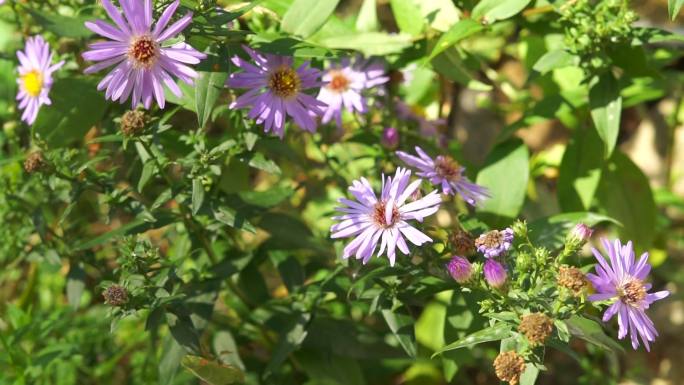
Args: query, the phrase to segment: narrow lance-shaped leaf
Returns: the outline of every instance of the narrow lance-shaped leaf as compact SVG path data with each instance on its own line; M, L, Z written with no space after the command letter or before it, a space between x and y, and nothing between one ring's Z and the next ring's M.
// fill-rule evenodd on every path
M201 208L204 201L205 192L203 184L200 178L195 178L192 182L192 212L194 216Z
M622 104L622 100L618 83L614 76L610 72L606 72L598 77L591 86L589 94L589 102L591 110L591 116L597 131L604 143L604 154L605 158L609 158L616 144L619 131L620 119Z
M204 128L208 122L215 104L226 81L228 74L224 71L220 72L200 72L195 85L195 100L199 127Z
M414 330L414 321L412 317L406 314L401 313L396 310L387 309L383 309L382 314L387 324L394 335L399 341L403 348L410 357L416 357L416 346Z
M481 0L473 9L472 14L472 18L477 20L481 18L488 23L509 18L521 12L532 0Z
M483 26L471 19L464 19L459 21L440 37L435 46L430 54L429 59L432 59L460 41L482 30Z
M420 9L414 0L390 0L391 8L396 22L401 32L416 36L422 32L425 25L425 21L420 14Z
M684 4L684 0L668 0L668 11L670 18L674 21L679 13L679 12L681 8Z
M510 336L511 332L511 327L507 323L499 322L494 325L484 329L480 330L469 335L452 343L447 345L433 354L433 357L447 351L473 346L481 343L501 340Z
M333 13L339 1L340 0L295 0L284 15L281 25L282 30L305 38L310 36L318 30Z
M603 153L603 143L595 130L590 128L578 128L567 147L561 162L558 183L558 201L563 211L584 211L589 209L600 181L602 168L604 164Z

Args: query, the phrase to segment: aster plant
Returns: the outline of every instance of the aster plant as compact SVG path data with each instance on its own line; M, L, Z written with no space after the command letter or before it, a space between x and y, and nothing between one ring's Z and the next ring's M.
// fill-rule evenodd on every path
M53 73L63 66L64 62L62 61L52 64L53 55L49 46L41 36L35 36L27 39L24 51L17 51L17 55L20 65L17 70L18 74L17 83L19 87L16 98L19 104L18 106L23 112L20 118L28 124L33 124L42 105L51 105L51 100L48 95L53 83Z
M89 44L89 49L81 55L85 60L99 62L86 68L84 73L91 74L113 66L113 70L106 75L97 86L98 90L105 90L105 98L123 103L130 98L133 109L141 102L145 108L149 109L154 98L160 108L164 108L166 101L164 90L165 85L176 97L182 97L182 92L173 77L177 78L188 84L192 84L199 74L189 66L197 64L207 56L184 42L171 42L192 23L192 12L187 13L169 25L180 4L179 0L173 2L165 8L158 20L154 23L152 0L121 0L122 13L108 0L101 0L104 9L115 25L102 20L88 21L84 25L95 33L112 41L97 42Z
M273 133L282 139L285 133L286 116L290 116L301 129L312 133L316 131L317 125L315 117L322 114L327 105L303 91L321 86L320 73L317 69L311 68L307 61L295 68L292 57L260 53L248 47L243 47L251 59L251 63L238 56L234 56L231 60L233 64L243 71L231 73L227 82L228 86L234 88L244 88L248 90L229 105L232 109L250 108L247 116L263 126L266 133Z

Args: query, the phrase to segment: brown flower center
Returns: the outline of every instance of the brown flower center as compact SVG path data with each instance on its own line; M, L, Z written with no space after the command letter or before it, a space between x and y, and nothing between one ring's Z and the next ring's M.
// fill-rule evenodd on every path
M159 44L150 36L144 35L133 40L129 47L128 55L134 63L134 67L149 69L156 61L159 55Z
M276 96L283 98L289 98L295 96L299 90L300 86L300 79L295 70L290 67L283 66L271 73L268 83L268 86Z
M639 306L645 298L647 293L643 283L641 280L635 278L631 278L618 289L618 295L622 302L630 306L635 307L639 307Z
M347 90L350 82L348 78L340 71L335 70L331 72L332 77L327 87L332 90L339 93L343 92Z
M476 246L484 246L489 249L496 248L503 242L503 235L499 230L493 230L486 233L482 236L475 240Z
M435 171L437 175L450 181L458 181L461 177L461 169L459 163L452 158L448 156L438 156L435 160Z
M393 204L391 220L387 222L385 214L386 208L386 201L380 201L375 204L373 214L373 219L375 223L382 227L387 228L392 227L396 223L399 218L400 214L398 208Z

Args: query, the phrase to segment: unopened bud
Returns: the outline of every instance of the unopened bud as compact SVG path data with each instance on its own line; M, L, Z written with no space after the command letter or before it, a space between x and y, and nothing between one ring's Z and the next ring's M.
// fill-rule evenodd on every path
M569 235L569 240L575 240L583 244L587 242L593 234L593 230L589 227L583 223L578 223L573 229Z
M490 286L498 289L503 287L506 283L507 278L507 274L506 270L503 265L499 262L490 258L485 261L484 268L483 267L485 279Z
M381 138L381 143L384 147L390 149L394 149L398 147L399 141L399 132L396 128L392 127L388 127L383 130Z
M446 266L449 273L454 280L459 283L463 284L467 282L471 279L473 272L472 266L470 262L465 258L460 256L453 256L449 263Z

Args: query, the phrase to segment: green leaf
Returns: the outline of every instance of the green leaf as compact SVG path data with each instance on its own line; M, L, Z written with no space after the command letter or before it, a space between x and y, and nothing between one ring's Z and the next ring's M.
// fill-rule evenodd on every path
M318 30L332 14L340 0L295 0L293 4L289 7L282 20L281 29L286 32L306 38L310 36Z
M89 79L78 77L72 77L56 80L50 94L52 106L43 106L33 127L36 133L40 134L52 147L60 147L65 146L76 140L82 139L91 127L100 121L105 110L106 103L101 92L97 91L97 82L93 79Z
M447 345L432 355L433 358L438 355L448 351L472 346L483 343L488 342L501 340L507 338L511 335L511 327L507 323L499 322L491 326L473 333L452 343Z
M579 127L575 132L565 151L561 162L558 183L558 202L563 211L584 211L589 209L599 184L604 163L603 152L603 143L595 130Z
M510 139L495 146L485 161L485 165L477 175L476 183L489 189L490 197L481 204L478 211L482 218L491 225L503 225L514 219L519 213L524 203L529 175L529 152L524 143L518 139Z
M616 79L610 72L606 72L598 77L591 86L589 93L589 101L592 119L599 135L604 143L604 154L605 158L609 158L616 144L618 134L620 125L620 118L622 106L622 99L620 95L620 88Z
M679 12L681 8L684 4L684 0L668 0L668 12L671 20L674 21L679 13Z
M519 381L519 385L534 385L539 374L539 369L532 363L527 363L525 370L522 374Z
M197 214L202 206L204 199L205 193L203 184L201 178L195 178L192 182L192 214L195 215Z
M72 263L69 272L67 275L66 292L69 305L73 308L78 309L80 305L82 294L85 288L85 282L86 274L82 267L76 263Z
M609 222L621 226L620 222L611 217L590 212L571 212L538 219L530 223L528 227L530 239L535 245L545 247L552 250L562 247L567 233L578 223L583 223L591 227L603 222Z
M93 32L86 28L84 24L86 21L93 20L93 18L87 18L79 16L65 16L55 13L43 12L26 6L22 6L23 9L29 12L36 22L47 30L61 37L76 38L84 38L93 35Z
M651 246L656 230L656 207L652 192L647 178L639 168L625 155L617 150L604 169L602 178L597 191L597 199L600 206L608 216L612 217L622 223L623 227L619 229L619 233L623 240L632 240L639 249L646 250Z
M307 330L309 322L311 319L311 314L307 313L301 313L296 315L296 316L286 328L284 333L281 336L279 342L274 351L270 361L265 370L267 374L276 371L286 359L288 355L300 347L309 332Z
M291 187L275 187L265 191L244 191L239 193L240 198L245 202L252 205L263 207L274 207L293 195L294 191Z
M478 20L482 18L486 23L492 23L498 20L501 20L509 18L521 12L532 0L507 0L503 1L499 0L482 0L472 9L472 18Z
M154 174L156 167L156 162L149 160L144 163L138 183L137 188L138 192L142 192L144 188Z
M411 357L415 357L417 351L414 330L414 319L409 315L398 312L397 309L382 309L382 314L386 322L393 334L398 340L405 352Z
M420 9L414 0L390 0L390 5L396 22L401 32L416 36L422 32L425 26L425 21L420 14Z
M115 238L125 235L138 234L153 229L165 226L172 222L175 217L171 215L154 215L158 217L155 222L148 222L147 217L138 217L134 220L114 230L108 231L101 235L89 240L76 245L73 249L77 251L89 249L93 247L107 242Z
M201 128L205 127L210 117L215 104L225 84L228 74L227 72L224 71L220 72L200 72L199 77L196 81L195 88L195 100L198 122Z
M162 352L162 356L159 362L158 370L159 376L159 381L161 385L168 385L172 384L182 358L186 355L186 351L182 346L178 344L172 336L167 334L164 340Z
M357 18L355 27L358 32L368 32L377 31L379 27L379 24L377 16L377 5L376 0L364 0L360 10Z
M454 45L460 41L474 34L479 32L483 29L482 25L470 19L463 19L454 24L448 31L441 35L430 54L428 59L431 60L448 48Z
M222 206L214 209L214 218L218 221L229 226L237 229L241 229L252 233L256 233L256 228L249 222L245 219L241 212L237 212L231 208L226 206Z
M321 39L319 43L324 46L333 49L350 49L359 51L368 56L381 56L400 52L406 48L412 45L412 36L404 33L396 34L390 34L382 32L365 32L355 34L340 36L334 36Z
M213 345L215 353L221 362L227 363L244 371L245 370L245 366L239 355L238 347L231 333L225 329L216 333L213 339Z
M166 312L166 320L171 334L178 344L184 347L187 351L199 353L200 351L200 347L199 332L194 326L190 316L183 314L175 314L171 312Z
M572 317L565 321L571 334L572 335L602 348L609 350L618 351L620 352L624 350L615 340L606 335L603 329L597 322L574 314Z
M577 57L563 49L556 49L547 52L534 63L533 70L543 75L555 69L575 65L577 61Z
M182 359L182 365L198 378L207 383L213 385L227 385L244 382L244 373L239 369L231 365L223 364L212 360L208 360L202 357L187 355Z
M272 174L279 175L281 174L281 170L277 164L271 160L265 158L263 154L259 153L256 153L249 159L248 164L250 166L267 172Z

